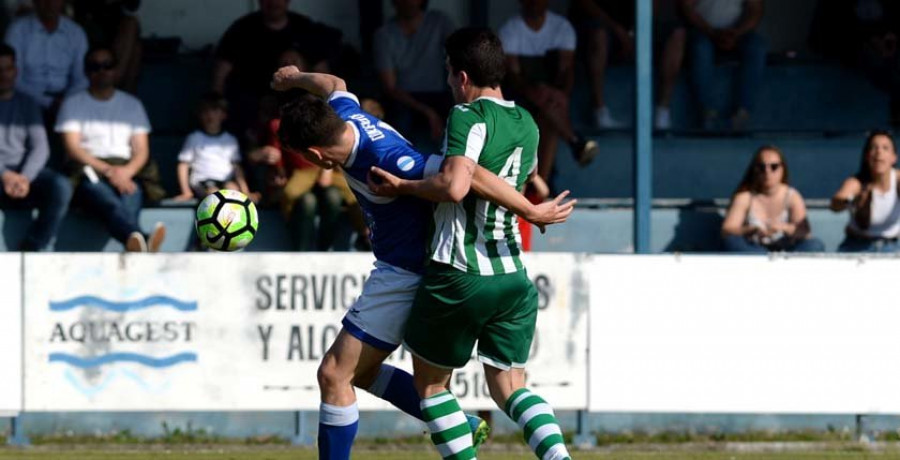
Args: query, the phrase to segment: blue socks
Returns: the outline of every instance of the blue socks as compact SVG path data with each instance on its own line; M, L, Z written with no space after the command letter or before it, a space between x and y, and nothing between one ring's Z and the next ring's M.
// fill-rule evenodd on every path
M320 460L349 460L352 446L358 430L359 416L358 408L356 403L350 406L343 407L323 403L320 405L319 420L318 447ZM419 397L413 384L413 377L409 373L386 364L382 364L376 379L366 391L389 402L402 411L418 419L423 420Z
M359 414L356 402L350 406L343 407L321 403L319 414L319 422L318 445L320 460L349 460L352 446L358 430L359 420Z
M386 364L382 364L378 375L373 383L367 390L370 393L389 402L402 411L420 420L424 421L420 405L421 400L417 393L413 384L413 376L406 372Z

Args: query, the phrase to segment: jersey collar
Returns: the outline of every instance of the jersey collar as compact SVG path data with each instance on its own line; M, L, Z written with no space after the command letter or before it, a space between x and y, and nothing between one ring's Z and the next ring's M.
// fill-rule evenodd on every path
M354 122L347 121L346 123L350 125L353 131L354 135L354 143L349 156L343 165L343 167L347 168L352 167L357 155L358 150L360 141L360 133Z
M506 107L511 108L515 107L515 102L513 101L505 100L493 97L485 96L481 96L474 101L481 100L487 100L495 103L502 106Z

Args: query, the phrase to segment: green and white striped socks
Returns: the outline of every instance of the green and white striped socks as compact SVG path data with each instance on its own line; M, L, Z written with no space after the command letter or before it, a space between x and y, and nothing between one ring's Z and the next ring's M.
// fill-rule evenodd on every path
M462 460L469 460L476 459L476 454L472 442L472 433L465 415L462 411L456 399L448 390L420 401L420 405L423 417L431 433L431 438L443 459Z
M565 446L562 434L552 409L543 399L526 389L522 388L513 393L507 401L505 411L509 417L517 423L524 433L524 439L540 460L572 460Z

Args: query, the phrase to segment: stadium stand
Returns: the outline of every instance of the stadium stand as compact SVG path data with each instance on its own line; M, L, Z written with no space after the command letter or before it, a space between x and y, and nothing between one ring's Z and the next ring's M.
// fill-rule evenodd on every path
M847 216L831 214L818 200L828 199L844 178L857 168L859 146L865 130L886 126L890 117L889 99L860 72L824 61L809 58L789 59L775 47L760 90L758 108L746 132L709 134L700 131L695 102L683 73L676 88L672 108L672 132L654 139L654 216L653 251L709 251L718 250L718 228L726 202L744 169L747 155L764 143L781 147L792 167L792 182L810 202L810 219L816 234L821 236L828 250L834 250L843 233ZM579 68L571 108L576 125L598 141L602 150L595 163L581 170L567 153L557 156L555 179L560 188L570 189L582 202L571 223L546 238L536 237L535 250L583 250L616 253L630 248L630 201L633 191L633 159L630 129L605 134L592 129L585 71ZM175 174L178 151L186 134L195 127L191 108L207 88L214 59L203 52L191 54L164 54L147 57L136 94L143 101L152 123L151 153L159 164L163 185L171 196L178 192ZM607 71L607 104L620 120L628 122L633 118L633 67L613 66ZM171 234L163 251L184 250L191 227L191 209L164 204L147 210L143 219L167 222ZM96 234L101 228L76 212L70 212L65 227L74 229L59 239L59 251L118 250L118 244L106 242L102 232L87 243L75 242L81 229ZM250 250L286 250L286 230L277 215L263 211L260 236ZM737 63L718 66L715 91L725 105ZM573 229L598 224L606 236L601 240L581 241ZM17 232L4 229L0 248L14 247ZM4 228L14 227L20 213L12 212L3 216ZM775 25L772 12L767 18L769 34Z

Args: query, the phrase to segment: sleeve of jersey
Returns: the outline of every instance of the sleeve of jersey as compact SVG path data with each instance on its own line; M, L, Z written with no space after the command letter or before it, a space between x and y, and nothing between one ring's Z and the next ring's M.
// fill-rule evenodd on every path
M350 114L357 113L361 111L360 103L356 95L352 93L344 91L335 91L328 97L328 102L338 115L344 118Z
M464 156L478 162L487 137L486 124L482 117L463 105L457 105L452 109L447 126L447 144L445 156Z
M400 178L411 180L419 180L435 174L439 171L442 160L441 156L423 154L413 149L399 150L383 155L379 161L379 167Z

